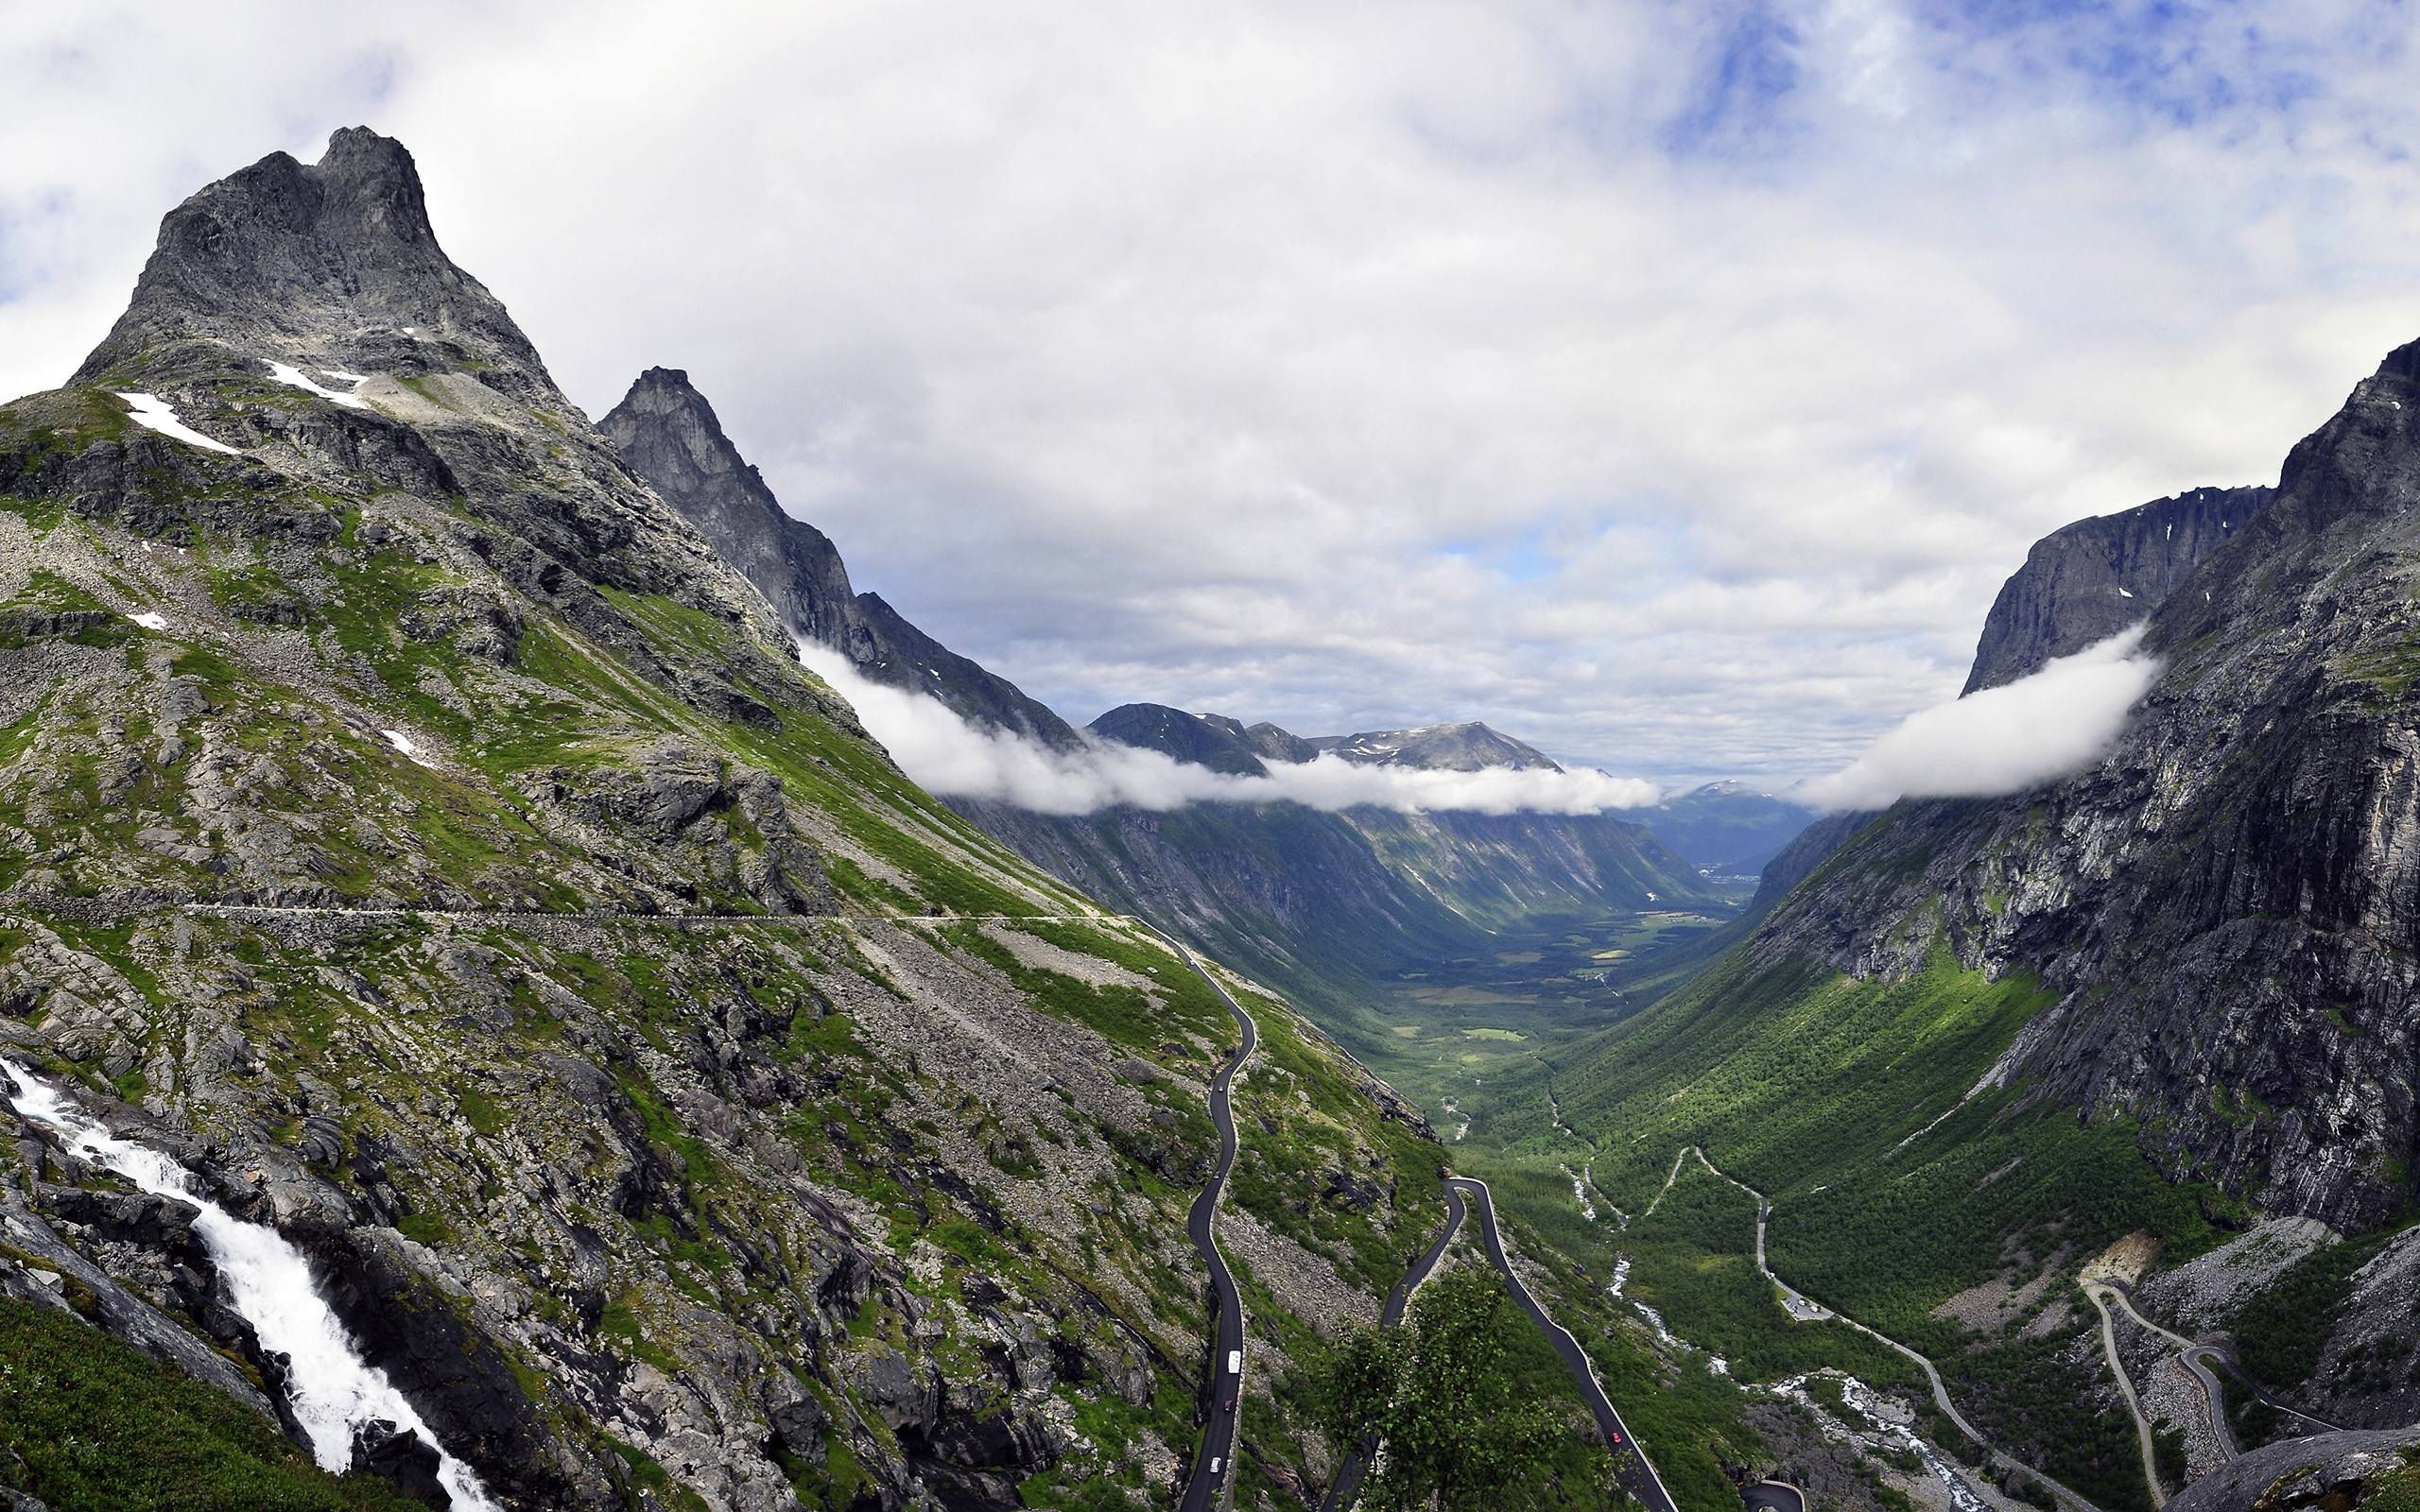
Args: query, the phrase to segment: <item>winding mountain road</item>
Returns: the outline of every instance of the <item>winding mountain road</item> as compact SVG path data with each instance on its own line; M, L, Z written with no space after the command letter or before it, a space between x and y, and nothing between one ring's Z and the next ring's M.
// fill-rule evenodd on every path
M1439 1236L1408 1270L1405 1279L1392 1288L1383 1306L1380 1320L1381 1330L1398 1326L1412 1296L1434 1270L1461 1228L1467 1213L1461 1194L1449 1183L1444 1188L1448 1217ZM1322 1503L1320 1512L1347 1512L1357 1497L1371 1460L1378 1446L1374 1435L1367 1438L1341 1462Z
M1485 1181L1471 1177L1447 1177L1448 1190L1458 1188L1476 1202L1488 1256L1507 1281L1517 1303L1544 1332L1578 1384L1608 1443L1616 1456L1618 1478L1624 1489L1651 1512L1676 1512L1676 1505L1652 1465L1614 1407L1580 1342L1538 1303L1510 1262L1501 1239L1490 1191Z
M1232 1479L1242 1382L1243 1314L1239 1291L1215 1238L1217 1210L1237 1156L1237 1141L1231 1109L1232 1079L1257 1046L1257 1025L1228 990L1174 937L1144 921L1219 996L1235 1018L1242 1036L1241 1045L1214 1077L1209 1091L1209 1110L1220 1140L1220 1157L1211 1180L1193 1203L1187 1221L1189 1238L1202 1255L1210 1279L1214 1310L1213 1346L1204 1383L1206 1420L1180 1506L1181 1512L1206 1512L1219 1502L1222 1485Z
M2106 1298L2114 1294L2105 1286L2086 1280L2082 1289L2099 1315L2100 1340L2106 1365L2135 1424L2144 1476L2153 1509L2165 1506L2169 1496L2159 1476L2152 1431L2117 1346L2113 1317L2106 1304Z
M2227 1344L2191 1339L2148 1318L2132 1303L2132 1284L2114 1276L2090 1283L2105 1288L2111 1299L2140 1327L2180 1347L2179 1360L2201 1385L2209 1401L2212 1421L2222 1449L2230 1460L2240 1457L2243 1452L2236 1441L2225 1411L2223 1386L2205 1362L2215 1359L2248 1393L2276 1410L2325 1432L2343 1432L2342 1426L2315 1417L2277 1400L2244 1374Z
M1882 1344L1916 1365L1927 1379L1936 1406L1962 1434L1981 1448L1993 1464L2032 1479L2047 1487L2068 1512L2100 1512L2095 1504L2048 1475L1999 1450L1956 1409L1937 1368L1927 1356L1864 1324L1826 1307L1785 1282L1769 1268L1764 1258L1764 1233L1772 1206L1763 1194L1717 1168L1700 1146L1690 1145L1679 1152L1664 1190L1668 1193L1684 1160L1693 1153L1707 1171L1755 1199L1759 1207L1755 1262L1761 1274L1797 1305L1785 1308L1796 1322L1837 1321Z

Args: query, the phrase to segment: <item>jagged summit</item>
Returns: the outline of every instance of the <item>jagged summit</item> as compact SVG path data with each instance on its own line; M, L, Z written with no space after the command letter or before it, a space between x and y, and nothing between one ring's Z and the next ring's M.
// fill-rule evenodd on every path
M403 144L357 126L336 131L319 163L305 165L281 151L202 189L168 214L126 313L74 376L77 383L181 376L219 365L191 344L223 347L246 361L281 360L366 372L461 366L465 357L553 389L539 355L495 297L448 258L435 237L417 167Z
M855 592L838 551L821 531L789 514L727 436L713 407L683 369L649 368L597 426L631 468L682 514L771 602L792 635L837 648L873 681L931 696L977 725L1019 733L1063 750L1080 746L1081 738L1056 713L1011 683L934 641L875 593Z
M685 370L649 368L598 425L628 463L706 535L771 601L792 633L840 646L855 621L853 590L839 553L821 531L786 514L755 467L746 461L725 434L710 403L691 383Z

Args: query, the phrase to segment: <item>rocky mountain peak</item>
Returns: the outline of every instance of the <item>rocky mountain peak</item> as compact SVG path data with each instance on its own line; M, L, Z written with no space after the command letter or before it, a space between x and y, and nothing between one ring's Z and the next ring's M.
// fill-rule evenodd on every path
M2208 558L2268 508L2276 490L2256 487L2199 488L2119 512L2075 522L2036 541L2022 567L2006 581L1988 613L1964 695L2015 680L2145 619Z
M1478 720L1391 730L1363 731L1345 736L1316 737L1311 744L1342 759L1365 765L1384 765L1468 772L1494 768L1561 770L1558 765L1536 748L1495 730Z
M1318 747L1309 741L1295 735L1271 722L1263 721L1250 726L1245 733L1253 749L1267 760L1297 764L1312 761L1319 753Z
M1081 738L1053 712L1006 680L932 639L876 593L855 592L838 548L821 530L786 511L760 473L727 436L713 406L683 369L656 367L645 370L597 427L629 467L683 516L772 604L790 635L838 649L871 680L931 696L978 726L1021 734L1061 750L1079 747Z
M1264 776L1268 770L1248 733L1238 721L1224 716L1199 714L1168 706L1150 703L1133 703L1112 709L1087 727L1097 736L1124 745L1158 751L1179 761L1235 775Z
M738 520L781 521L786 517L756 468L746 461L727 436L712 404L691 383L685 370L657 367L642 372L620 403L597 425L622 455L661 490L690 500L711 496L717 507L733 510ZM832 586L845 596L849 587L843 572ZM831 566L838 571L837 553Z
M202 189L168 214L128 310L74 376L78 383L182 375L226 364L223 350L211 361L191 347L230 349L256 368L262 360L313 361L369 371L448 366L448 358L469 357L553 388L534 349L493 295L448 258L435 238L418 169L403 144L359 126L337 131L316 165L278 152Z

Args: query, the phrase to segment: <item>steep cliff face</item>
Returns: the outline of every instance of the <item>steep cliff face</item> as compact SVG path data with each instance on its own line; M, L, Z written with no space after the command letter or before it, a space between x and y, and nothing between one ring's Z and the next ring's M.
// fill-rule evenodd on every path
M724 434L711 406L682 371L658 368L643 372L621 403L596 425L631 469L686 518L769 601L793 633L840 645L856 622L854 591L840 555L822 532L784 513L755 467L745 461Z
M2420 628L2411 595L2420 539L2409 511L2419 469L2411 347L2360 385L2339 414L2295 448L2266 507L2243 521L2225 496L2185 496L2195 514L2225 520L2227 541L2152 603L2147 644L2168 666L2114 749L2091 771L2037 792L1990 801L1905 803L1833 856L1768 922L1760 947L1806 952L1857 972L1907 972L1938 939L1963 963L1995 972L2037 971L2061 998L2027 1033L2005 1074L2080 1108L2121 1109L2144 1120L2146 1150L2175 1176L2201 1176L2264 1208L2359 1228L2381 1221L2413 1194L2415 1029L2407 1009L2420 919L2413 685ZM2048 617L2076 622L2054 595Z
M1190 1450L1207 1304L1184 1211L1217 1153L1202 1093L1236 1033L1220 1003L1151 936L1026 864L914 786L795 657L790 624L564 402L499 302L439 252L408 154L366 131L345 131L317 167L272 157L173 212L128 316L69 387L0 407L0 1046L123 1134L176 1155L229 1210L276 1228L315 1256L329 1300L432 1426L510 1508L1157 1506ZM1437 1220L1436 1154L1418 1117L1275 1001L1237 981L1305 1095L1246 1086L1245 1173L1271 1160L1306 1179L1236 1192L1219 1221L1259 1262L1251 1503L1324 1454L1269 1391L1295 1326L1373 1314L1402 1252ZM283 1391L177 1203L136 1200L44 1126L12 1120L0 1160L0 1294L79 1313L237 1400L220 1347Z
M2268 507L2275 490L2263 486L2198 489L2115 514L2082 520L2050 534L2033 546L2024 566L2007 580L1989 611L1964 694L2001 685L2038 670L2052 659L2073 654L2140 621L2187 578L2202 561L2224 546Z
M1914 801L1815 826L1777 861L1772 886L1806 870L1753 934L1689 985L1609 1033L1555 1075L1564 1117L1601 1143L1598 1178L1616 1198L1651 1195L1674 1147L1695 1143L1788 1211L1772 1241L1775 1270L1859 1320L1933 1332L1938 1355L1994 1431L2080 1475L2108 1470L2031 1414L2105 1390L2089 1366L2064 1376L1987 1328L1943 1325L1971 1288L2071 1281L2075 1265L2112 1243L2186 1260L2260 1220L2309 1220L2356 1236L2279 1281L2273 1275L2191 1327L2237 1332L2277 1386L2326 1361L2337 1372L2321 1401L2339 1420L2377 1427L2409 1416L2408 1308L2384 1322L2356 1260L2373 1254L2420 1194L2420 1023L2410 1009L2420 977L2420 348L2400 349L2286 459L2277 490L2248 521L2220 495L2187 502L2227 536L2161 594L2148 578L2135 601L2164 670L2108 754L2078 776L2000 799ZM2101 627L2062 596L2075 584L2099 606L2108 578L2042 574L2039 551L2000 603L2032 598L2040 624L2089 638ZM2091 1361L2087 1339L2061 1358Z
M1056 748L1073 748L1080 740L1061 717L1011 683L930 639L876 594L855 593L838 551L819 529L784 512L755 467L746 462L724 433L709 403L679 369L649 369L597 426L632 470L686 518L717 550L770 601L790 633L838 648L871 680L934 697L979 725L1018 733Z
M2420 465L2411 348L2400 350L2287 459L2277 490L2204 491L2064 530L2037 550L2001 595L1975 673L1978 686L2103 629L2109 576L2175 523L2178 555L2224 538L2187 572L2165 556L2131 578L2145 585L2126 613L2149 615L2148 647L2167 669L2105 760L2076 778L2000 799L1906 802L1855 833L1781 903L1747 949L1764 957L1806 956L1858 975L1907 975L1938 950L1990 974L2035 971L2058 996L1999 1074L2072 1106L2141 1117L2147 1151L2175 1176L2198 1175L2268 1209L2359 1227L2379 1221L2409 1197L2415 1138L2410 954L2420 943L2413 677L2420 669L2419 532L2409 511Z

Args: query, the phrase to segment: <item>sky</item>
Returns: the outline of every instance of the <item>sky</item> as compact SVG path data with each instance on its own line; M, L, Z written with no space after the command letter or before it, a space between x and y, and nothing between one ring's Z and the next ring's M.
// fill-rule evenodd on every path
M834 536L860 584L1079 722L1128 700L1214 710L1316 734L1480 717L1573 765L1659 782L1840 773L1883 734L1957 693L1995 588L2046 530L2199 485L2262 482L2388 349L2420 334L2412 14L2394 5L1537 3L993 5L892 0L873 5L7 7L0 27L0 392L58 384L119 312L169 205L272 149L315 160L332 129L367 123L415 152L445 249L508 303L576 402L600 416L646 366L684 367L789 508Z

